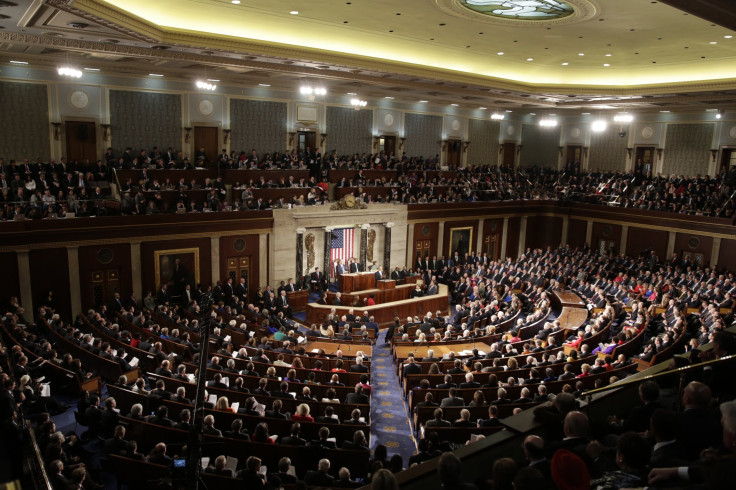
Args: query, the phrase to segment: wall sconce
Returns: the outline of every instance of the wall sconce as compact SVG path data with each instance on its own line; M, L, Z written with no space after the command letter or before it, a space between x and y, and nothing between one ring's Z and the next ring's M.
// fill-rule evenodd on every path
M103 131L103 141L107 141L109 136L109 130L111 126L110 124L101 124L100 126L102 127Z
M560 157L562 157L564 148L564 146L559 146L558 148Z
M446 140L442 140L441 143L441 150L444 151L446 150L448 141Z
M328 135L327 133L322 133L320 134L321 138L320 146L322 146L324 145Z
M712 159L715 161L716 158L719 150L717 149L711 149L710 151Z
M406 138L402 138L404 137L400 138L399 150L403 150L405 141Z
M520 153L522 149L523 145L519 144L517 147L517 154L521 154Z
M662 158L663 148L658 148L656 149L658 157L660 159Z
M626 148L627 154L629 159L630 158L632 157L633 149L634 148Z
M193 128L191 127L184 127L185 133L185 143L189 143L189 141L190 133Z
M463 143L463 152L466 152L468 148L469 144L470 146L470 141L467 141Z
M59 122L53 122L51 123L54 129L53 134L53 136L55 140L59 140L61 123Z
M223 129L223 133L224 137L223 138L224 144L227 144L231 130L232 129Z
M296 133L294 132L288 132L288 136L289 138L288 143L290 147L293 143Z

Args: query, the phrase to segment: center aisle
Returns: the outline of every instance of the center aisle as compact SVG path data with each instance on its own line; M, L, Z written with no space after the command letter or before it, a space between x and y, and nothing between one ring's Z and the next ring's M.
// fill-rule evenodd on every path
M398 454L402 456L404 466L408 465L409 458L416 453L416 443L407 415L407 407L392 358L390 346L384 344L386 330L382 330L373 349L373 355L371 363L371 382L373 386L373 392L371 396L371 431L370 446L373 451L378 444L382 444L387 447L389 455Z

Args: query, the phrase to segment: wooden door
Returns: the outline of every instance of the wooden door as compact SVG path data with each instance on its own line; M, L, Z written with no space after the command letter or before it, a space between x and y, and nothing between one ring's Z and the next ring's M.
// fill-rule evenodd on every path
M494 261L499 260L500 256L501 240L500 233L496 233L488 235L484 238L484 252L487 253L488 259Z
M316 133L311 131L299 131L297 134L297 151L305 151L308 147L313 151L316 147Z
M92 289L91 298L88 298L84 307L97 307L103 304L108 305L113 299L113 294L120 291L120 278L119 269L107 269L101 270L93 271L91 275Z
M86 159L93 163L97 160L96 127L94 121L65 121L66 145L66 156L68 161L75 161L84 162Z
M396 136L381 136L379 140L380 151L382 151L388 156L395 155L396 149Z
M516 144L512 142L504 142L503 145L503 161L502 165L505 167L514 168L515 166L516 152Z
M446 164L449 166L460 166L462 159L462 142L459 140L448 140L447 145L447 153Z
M227 260L227 269L226 267L227 277L233 279L233 287L239 283L241 277L245 278L245 284L247 285L248 297L250 297L251 291L255 291L258 285L250 285L250 278L249 269L251 256L241 256L239 257L229 257Z
M431 240L426 239L424 240L417 240L415 248L415 259L423 258L429 256L431 251Z
M565 162L565 171L568 172L579 170L581 166L582 158L582 146L578 145L568 145L567 150Z
M200 150L200 148L204 148L205 153L209 162L211 163L215 161L220 152L218 141L218 127L198 126L194 126L194 149L193 154Z

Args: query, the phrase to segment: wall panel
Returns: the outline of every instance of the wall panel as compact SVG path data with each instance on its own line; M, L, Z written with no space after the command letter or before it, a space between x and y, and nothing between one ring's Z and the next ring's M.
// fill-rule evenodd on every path
M568 224L567 242L571 247L576 248L581 247L585 244L587 228L587 220L569 219Z
M47 85L23 83L0 82L0 106L2 110L2 116L0 120L0 154L5 160L6 165L11 159L21 162L25 158L34 161L39 157L46 161L50 158L50 134L51 130L48 109Z
M439 224L436 222L431 223L416 223L414 226L414 243L406 245L412 248L412 252L413 262L406 266L413 268L415 265L417 257L417 251L418 247L421 247L423 257L428 252L430 258L437 255L438 245ZM447 250L443 248L445 256L447 254Z
M254 147L260 156L266 153L273 153L277 151L283 153L286 148L287 110L287 103L244 99L230 99L230 132L231 149L236 152L245 151L248 155Z
M613 251L618 255L620 252L622 225L603 223L594 223L592 230L592 242L590 245L593 250L600 250L600 241L605 240L609 245L611 241L614 243ZM610 251L610 244L606 249Z
M561 130L559 126L553 127L542 127L537 124L522 124L522 142L523 146L520 156L520 166L525 167L544 167L557 168L558 164L559 147Z
M525 248L539 248L546 249L547 246L557 247L561 241L562 221L562 217L536 216L530 216L527 221L526 241Z
M515 259L518 257L519 236L520 232L520 217L511 217L508 221L508 228L507 226L508 233L506 253L506 256Z
M14 296L20 299L20 292L18 271L17 258L17 254L14 252L0 252L0 268L3 272L3 279L0 283L0 305L7 305L9 299Z
M249 263L248 272L248 290L250 298L254 298L255 290L261 285L259 272L260 260L259 235L236 235L230 236L220 237L219 244L219 253L220 257L219 272L219 276L222 281L226 281L228 274L228 260L235 259L247 258ZM273 285L275 290L279 285ZM294 278L296 283L299 278ZM262 260L266 260L264 255Z
M69 280L68 257L66 247L41 250L33 250L29 251L30 270L32 279L32 294L34 305L36 309L44 303L49 291L53 291L57 310L64 319L72 319Z
M499 143L500 123L496 121L474 119L470 119L468 129L468 141L469 141L467 161L468 165L488 165L493 166L498 162L499 152Z
M96 282L100 276L106 281L113 274L118 274L117 287L124 304L129 298L133 288L130 252L130 245L125 243L100 246L85 246L79 247L79 266L80 290L83 311L98 306L95 293ZM103 302L108 305L112 300L112 288L105 291ZM136 298L140 305L143 298Z
M182 100L181 95L149 92L110 90L109 95L111 145L118 156L128 147L133 147L135 156L141 148L150 151L155 145L164 153L168 147L180 149L182 142ZM191 159L194 155L188 155Z
M442 238L443 242L443 250L445 255L449 254L454 255L455 250L451 248L451 232L453 228L465 228L470 227L472 230L472 235L470 244L466 249L470 252L478 252L477 245L478 230L478 220L467 220L465 221L446 221L444 225L444 233Z
M619 136L618 131L613 128L608 128L608 130L599 133L591 132L590 151L590 155L588 168L594 170L619 171L624 171L626 167L626 158L627 138Z
M637 256L647 249L651 248L660 258L665 257L668 237L667 231L661 230L651 230L653 229L630 226L628 231L626 255Z
M726 269L730 271L736 271L736 253L733 252L736 250L736 239L722 239L720 249L718 261L718 269L722 270Z
M373 111L369 109L362 109L358 111L352 108L329 106L326 109L326 133L328 133L327 152L331 153L333 149L337 151L338 155L351 155L355 153L371 153L372 137Z
M482 248L479 252L488 254L489 260L494 260L494 248L497 252L495 254L499 259L503 259L500 254L503 237L503 219L499 218L494 219L485 219L483 229Z
M438 116L418 114L416 113L406 113L405 118L405 132L406 140L404 150L409 156L422 156L426 159L432 157L440 153L442 136L442 117Z
M677 233L675 239L674 252L678 254L678 257L682 258L683 253L698 254L702 254L703 258L703 264L709 265L711 257L713 242L713 238L709 236L700 236L694 233Z
M708 173L711 146L715 128L714 124L671 124L667 125L663 169L662 174L674 174L688 176L702 175Z

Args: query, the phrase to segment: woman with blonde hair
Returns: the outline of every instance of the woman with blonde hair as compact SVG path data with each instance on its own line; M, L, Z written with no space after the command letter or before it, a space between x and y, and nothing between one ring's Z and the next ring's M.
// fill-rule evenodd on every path
M314 418L310 414L310 407L307 403L303 403L297 406L296 412L291 418L292 421L305 422L314 422Z
M515 357L510 357L507 363L507 369L505 370L514 370L518 369L518 362Z
M234 413L234 410L230 407L228 398L224 396L222 396L217 399L215 406L215 409L220 411L224 411Z

